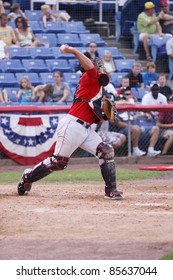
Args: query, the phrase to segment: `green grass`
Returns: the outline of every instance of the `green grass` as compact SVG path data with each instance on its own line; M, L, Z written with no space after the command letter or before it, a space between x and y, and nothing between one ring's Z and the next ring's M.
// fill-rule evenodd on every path
M96 169L81 169L58 171L60 172L54 172L42 180L45 182L49 183L64 182L64 183L69 182L73 183L78 182L98 182L102 181L102 178L99 167ZM118 168L117 173L117 178L118 182L133 180L138 180L152 178L163 176L164 176L165 172L153 171L146 171L134 169L132 170L120 168ZM2 172L0 178L0 183L13 183L18 181L21 176L21 172Z
M160 259L162 260L173 260L173 252L172 252L170 253L169 253L165 255Z

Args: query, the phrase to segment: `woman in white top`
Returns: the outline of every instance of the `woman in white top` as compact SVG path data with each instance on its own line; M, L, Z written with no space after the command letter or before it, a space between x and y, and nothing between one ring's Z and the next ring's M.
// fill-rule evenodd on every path
M109 73L115 72L116 68L115 70L115 66L111 52L109 50L105 50L104 53L103 60L102 58L106 72Z
M35 37L33 32L29 26L28 28L27 20L25 18L21 17L17 17L15 21L15 23L16 27L14 31L17 39L19 42L21 47L36 47L40 44L44 46L46 46L46 43L42 42Z
M9 53L6 45L4 41L0 40L0 60L7 59L9 59Z

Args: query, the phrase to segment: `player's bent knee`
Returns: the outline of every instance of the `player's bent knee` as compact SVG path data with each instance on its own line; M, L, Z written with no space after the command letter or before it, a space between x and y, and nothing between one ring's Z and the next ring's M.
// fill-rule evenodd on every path
M70 159L66 157L62 157L57 155L54 155L48 158L43 161L43 165L44 165L51 171L62 170L66 168L69 160Z
M99 159L104 159L102 160L109 161L114 160L114 150L112 146L112 145L102 142L98 145L97 149L96 154L97 155Z

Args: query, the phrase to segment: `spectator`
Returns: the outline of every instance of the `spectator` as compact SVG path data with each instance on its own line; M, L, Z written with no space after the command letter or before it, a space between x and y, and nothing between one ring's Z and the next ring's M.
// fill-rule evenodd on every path
M27 20L26 16L25 15L21 9L20 10L20 5L19 3L15 3L11 6L10 11L10 13L8 15L8 20L12 21L10 22L15 22L16 18L21 17L25 18Z
M110 124L110 130L116 132L123 134L127 137L128 137L128 116L127 112L122 112L124 113L118 113L117 115L117 119L116 123L112 124ZM130 128L131 133L132 149L132 155L138 157L145 155L145 152L139 149L138 144L139 146L139 140L141 132L141 130L139 126L137 125L131 125ZM123 96L118 99L117 103L122 103L123 100L123 103L130 103L134 104L134 100L130 99L128 93L125 91L127 90L123 90ZM130 115L130 119L132 122L133 118L133 114ZM125 94L127 93L127 95Z
M70 89L68 85L68 84L63 81L63 76L61 72L60 71L56 71L55 73L54 71L54 77L55 83L53 85L54 89L53 92L52 101L55 102L63 102L67 101L68 98L70 93Z
M16 38L13 28L7 25L8 19L8 15L6 14L1 14L0 17L0 40L4 41L4 43L8 46L6 47L15 46L19 46L19 43Z
M107 144L111 144L113 146L114 150L118 149L124 145L126 141L126 136L124 134L116 132L110 131L109 130L109 122L107 121L105 121L97 125L96 124L92 125L94 129L95 126L95 131L99 134L103 141L107 143Z
M5 13L4 5L3 1L0 1L0 15L4 13Z
M5 45L4 41L0 40L0 60L9 59L9 54L6 44Z
M47 84L45 85L39 85L34 88L34 92L35 100L38 102L44 102L42 103L52 101L53 92L54 88L52 84Z
M0 102L3 103L8 103L8 94L6 90L2 90L1 92L0 90Z
M169 149L173 144L173 112L168 110L164 112L159 112L159 114L157 124L162 130L161 136L165 139L166 139L166 141L164 145L161 153L162 155L166 155L167 154ZM170 96L169 96L167 100L168 100L168 104L173 104L173 95L172 95Z
M16 98L18 99L21 104L24 103L29 103L33 101L34 101L35 96L34 95L34 87L32 86L30 81L28 77L24 76L20 81L19 86L20 84L20 89L16 95L15 93Z
M154 83L154 82L157 83L158 77L158 75L156 73L156 67L154 63L150 62L148 62L147 65L147 72L143 75L143 79L144 85L146 88L150 88L150 85Z
M126 88L130 86L130 82L128 77L123 77L121 80L121 86L117 91L118 96L120 93L121 95L121 91Z
M172 88L171 90L170 86L166 85L167 80L166 79L166 75L164 74L159 74L158 81L159 87L160 85L160 90L159 90L161 94L163 94L167 99L171 94L172 96Z
M142 87L142 88L144 87L143 78L141 72L141 64L139 63L134 63L132 67L132 69L128 74L126 77L129 78L130 87L133 88L137 88Z
M144 6L144 11L138 15L137 22L137 26L139 34L140 32L139 39L139 40L143 42L145 53L146 51L146 57L147 61L151 62L152 60L149 50L148 41L151 37L152 34L157 34L161 36L165 35L162 32L161 25L160 27L159 21L164 15L163 11L161 11L158 15L157 17L155 14L155 5L151 2L146 2Z
M26 19L20 16L15 19L15 23L16 27L14 31L15 31L15 35L19 43L20 47L26 47L28 48L33 47L37 47L39 45L47 46L45 42L42 42L36 38L30 27L28 27L28 24Z
M109 50L105 50L104 53L102 60L103 61L106 72L109 74L113 72L115 72L116 68L115 70L115 65L113 59L112 54Z
M160 86L159 88L159 84L155 83L152 85L151 86L151 92L146 93L143 97L141 102L143 106L144 105L156 105L167 104L167 99L164 95L159 92ZM151 112L151 115L156 118L157 118L158 114L158 112Z
M160 19L160 24L162 28L162 32L165 33L169 33L173 34L173 12L169 10L169 3L165 0L161 0L160 5L161 11L163 11L164 15L163 13L163 17L164 18Z
M167 55L171 58L173 58L173 37L171 37L171 38L167 40L166 45L166 51Z
M50 6L50 7L52 10L56 10L57 0L45 0L45 4Z
M68 13L64 12L59 13L57 12L52 15L51 13L51 9L50 6L45 4L41 6L42 15L42 19L44 28L47 28L47 22L53 21L51 22L60 21L69 21L70 17L70 15Z
M89 43L88 50L84 53L85 55L86 56L90 59L94 59L100 56L99 55L99 54L97 50L97 46L96 42L92 41Z

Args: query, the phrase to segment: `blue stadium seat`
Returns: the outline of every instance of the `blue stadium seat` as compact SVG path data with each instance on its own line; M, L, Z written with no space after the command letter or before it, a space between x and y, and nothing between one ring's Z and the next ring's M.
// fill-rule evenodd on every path
M53 73L46 72L48 73L40 73L40 78L42 82L42 84L55 83L53 75Z
M26 70L26 72L39 72L37 73L44 72L48 72L49 70L43 59L23 59L22 62Z
M83 44L83 46L88 46L91 41L95 41L98 47L102 47L107 46L107 44L100 36L100 34L96 33L94 34L79 34L80 39Z
M62 23L60 22L47 22L47 26L46 28L42 27L42 30L43 28L44 32L49 33L57 33L55 34L59 33L57 34L61 33L65 33L66 32ZM43 27L43 24L42 25Z
M51 48L41 47L37 47L35 48L30 48L30 53L33 59L54 59L56 58L53 53Z
M9 51L10 59L27 59L31 58L30 52L28 48L20 47L9 47L8 50Z
M79 61L76 59L70 59L68 60L70 65L73 72L76 72L79 68Z
M46 43L49 44L49 47L56 47L57 45L57 38L56 34L50 33L35 33L36 38L37 38L41 41Z
M75 73L63 73L63 77L65 82L67 82L70 86L74 87L77 86L79 80L81 76L81 74Z
M19 59L12 59L8 60L0 60L0 69L3 69L3 72L10 73L25 72L25 69L23 65Z
M75 59L75 56L73 54L67 53L61 53L59 49L59 47L53 47L52 50L52 52L55 57L55 58L62 59Z
M168 57L168 63L169 73L168 80L171 80L173 76L173 58Z
M135 62L135 60L133 59L120 59L118 60L114 60L115 65L117 73L118 72L127 72L131 71L132 67Z
M82 42L79 37L78 34L74 34L70 33L66 34L66 33L64 34L57 34L58 44L59 46L63 44L69 44L70 46L79 47L83 45Z
M34 86L42 84L42 80L40 78L38 73L31 73L28 72L24 73L16 73L16 79L18 82L19 84L20 82L20 81L24 76L29 78L29 81L30 79L32 85Z
M5 87L18 87L18 83L16 78L14 74L15 73L0 73L0 87L4 88Z
M29 26L35 35L35 33L43 33L44 31L44 30L38 21L39 20L35 21L29 21Z
M166 51L166 42L173 36L170 34L165 34L164 36L160 36L157 34L155 34L151 36L150 40L151 52L152 56L152 60L155 64L155 62L158 57L167 56Z
M32 10L34 11L29 10L25 10L25 14L29 21L40 21L41 19L42 14L41 10Z
M62 25L66 33L76 33L78 34L83 33L87 34L85 33L90 33L90 31L86 29L86 28L82 21L76 21L72 22L63 22Z
M49 60L45 60L45 61L50 72L58 71L65 72L72 72L71 66L70 65L67 60L63 59L47 59Z
M105 50L109 50L111 52L113 59L124 59L124 57L116 47L105 47L107 48L103 47L98 47L97 50L99 54L99 57L102 58L103 58L104 52Z
M125 72L123 73L110 73L110 80L112 84L113 84L115 88L119 88L121 86L121 82L122 78L126 76L128 74Z
M15 96L15 94L17 94L19 90L19 86L18 88L11 87L7 87L9 88L3 88L7 91L8 97L8 101L14 102L18 102L18 100Z

